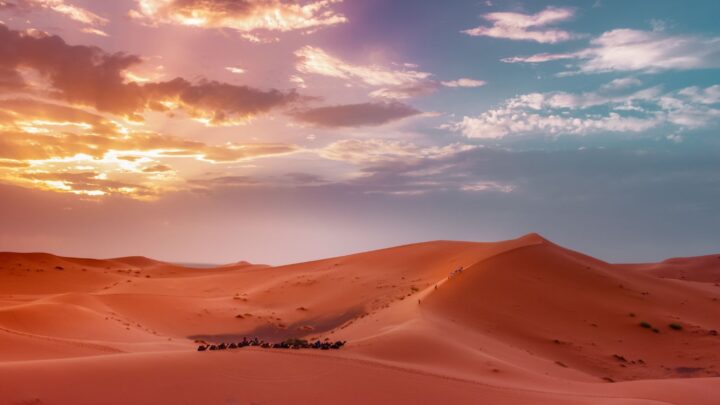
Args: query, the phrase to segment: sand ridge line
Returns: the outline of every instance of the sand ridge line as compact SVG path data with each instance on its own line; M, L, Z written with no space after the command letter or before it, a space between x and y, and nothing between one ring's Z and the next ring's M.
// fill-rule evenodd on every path
M126 352L116 348L109 346L102 345L94 343L81 342L77 341L45 336L32 334L28 333L0 327L0 331L2 331L19 336L28 337L34 339L47 341L69 345L84 348L91 348L110 353L118 354Z

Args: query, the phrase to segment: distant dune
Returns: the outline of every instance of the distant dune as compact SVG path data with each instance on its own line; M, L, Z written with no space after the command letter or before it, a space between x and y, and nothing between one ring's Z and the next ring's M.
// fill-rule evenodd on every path
M629 264L624 267L646 272L653 275L664 278L703 282L720 283L720 254L695 257L671 258L659 263L637 264Z
M557 245L534 233L517 239L491 243L434 241L279 267L256 265L244 262L210 268L190 268L141 257L129 257L104 260L68 258L39 253L0 253L0 404L232 404L319 403L368 404L372 403L605 404L717 404L720 386L720 255L674 259L655 264L610 264ZM346 347L334 351L266 349L257 347L198 353L197 345L241 340L244 335L275 341L291 338L346 340Z

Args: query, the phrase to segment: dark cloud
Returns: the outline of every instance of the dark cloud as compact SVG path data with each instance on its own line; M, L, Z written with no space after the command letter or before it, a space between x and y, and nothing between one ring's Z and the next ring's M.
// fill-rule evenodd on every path
M350 127L373 126L380 125L422 113L420 111L408 105L397 102L372 102L366 103L340 105L320 107L297 112L293 115L299 121L315 125L326 127Z
M126 81L122 72L143 62L139 56L122 53L106 53L98 47L67 44L62 38L34 32L30 33L11 30L0 24L0 72L3 73L0 87L30 90L19 74L19 69L31 68L49 81L51 97L71 103L90 106L98 110L128 117L137 120L142 120L141 114L147 110L166 111L169 103L197 118L205 118L214 124L221 124L227 121L242 120L287 104L298 99L297 93L274 90L261 90L250 87L203 80L193 83L181 78L163 82L141 84Z

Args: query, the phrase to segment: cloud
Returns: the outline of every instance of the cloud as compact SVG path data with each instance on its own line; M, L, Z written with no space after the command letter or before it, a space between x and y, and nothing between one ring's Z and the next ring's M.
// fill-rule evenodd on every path
M393 70L374 65L353 65L331 55L319 48L309 46L305 46L294 53L298 57L297 70L301 72L345 79L358 79L366 84L374 86L407 86L415 84L431 77L430 73L404 68Z
M172 171L172 167L169 166L164 164L156 164L149 166L142 169L143 172L150 173L156 173Z
M662 92L662 88L657 86L644 89L631 93L619 94L613 91L617 89L617 82L614 81L602 86L600 92L587 92L578 94L565 92L531 93L518 96L508 100L507 105L512 108L525 108L534 110L551 109L586 109L592 107L610 104L617 105L631 105L636 102L641 101L657 101Z
M486 82L481 80L472 79L466 78L460 78L460 79L448 81L442 81L441 83L443 86L455 88L460 87L469 88L480 87L486 84Z
M652 118L646 118L624 117L617 113L612 112L605 116L576 118L552 114L547 115L534 113L520 112L508 109L494 109L474 117L464 117L462 121L453 126L453 129L458 130L469 138L486 139L499 139L511 134L538 133L550 135L569 134L582 135L595 132L642 132L659 125L659 120Z
M85 33L99 36L108 37L109 35L105 32L99 29L88 27L81 29L81 31Z
M296 68L299 72L307 74L314 74L341 79L357 81L364 85L378 87L369 93L371 97L389 99L404 99L431 94L442 86L451 87L478 87L484 85L485 81L465 78L440 82L432 78L433 74L418 70L416 65L406 63L397 65L394 69L376 65L365 65L353 64L336 57L317 47L306 46L294 52L298 59ZM296 81L301 78L294 76Z
M551 28L546 28L546 26L571 19L574 15L574 10L567 8L561 8L549 7L544 10L535 14L526 14L511 12L495 12L482 15L484 19L492 23L489 27L481 26L461 32L471 36L483 36L516 40L528 40L543 43L556 43L573 39L575 35L567 31Z
M538 63L564 59L578 59L576 71L568 73L595 73L615 71L637 71L651 73L669 70L684 70L720 67L720 38L715 37L709 38L685 35L671 35L662 31L645 31L629 29L617 29L604 33L591 41L588 48L572 53L550 54L540 54L527 57L515 57L502 59L504 62L513 63L523 62Z
M348 20L342 15L331 8L342 0L288 1L270 0L137 0L137 9L130 12L131 17L153 24L169 24L208 28L224 28L233 29L243 34L248 39L256 41L262 40L253 33L258 31L265 32L310 31L321 27L341 24Z
M44 184L49 188L58 191L68 192L74 194L92 196L97 197L112 194L122 194L131 195L137 198L152 196L151 190L144 186L136 184L126 183L119 181L106 179L102 173L96 172L27 172L20 175L35 184Z
M257 115L288 104L300 98L294 91L265 90L205 80L192 83L182 78L178 78L168 81L139 83L126 80L125 71L143 62L140 57L122 53L107 53L96 47L67 45L60 37L30 32L13 31L0 24L0 63L0 72L8 73L7 78L0 85L30 92L44 91L46 96L78 105L93 107L99 111L112 113L140 122L145 111L166 111L183 110L191 116L208 124L219 125L245 122ZM48 89L43 88L37 89L22 80L21 69L32 69L47 81Z
M17 12L29 12L33 10L40 9L50 10L63 15L75 21L88 25L95 26L99 26L107 24L108 20L88 10L70 3L63 0L6 0L0 2L0 10L7 9Z
M476 192L495 191L505 193L509 193L515 190L515 186L511 184L494 181L489 181L485 180L471 183L461 186L462 191L472 192Z
M147 107L154 110L162 111L168 109L181 109L187 112L191 117L199 119L213 125L224 125L241 123L259 114L267 112L276 107L283 106L300 99L296 92L282 92L278 90L261 90L246 86L240 86L214 81L201 80L193 84L182 78L177 78L171 81L156 83L147 83L141 87L148 100Z
M576 57L576 53L560 53L556 54L546 53L542 53L524 57L511 57L500 59L506 63L542 63L551 61L567 59L571 59Z
M99 115L71 107L27 99L0 99L0 180L29 187L94 196L121 194L140 199L153 198L165 192L182 189L186 179L194 177L193 172L185 172L182 167L195 166L200 167L251 160L264 157L284 155L301 151L297 146L284 144L245 144L229 143L213 145L149 131L137 130Z
M225 67L225 71L226 70L234 74L241 74L245 73L245 69L237 67Z
M476 116L466 116L460 121L444 127L463 133L466 137L482 139L499 139L509 135L524 134L558 135L562 134L581 135L604 132L639 133L664 125L670 125L682 129L694 129L708 126L720 117L720 109L713 107L717 100L720 87L713 86L703 89L691 87L664 94L659 86L642 89L631 93L617 94L627 83L610 82L599 91L576 94L563 92L531 93L517 96L507 100L500 106L484 112Z
M330 144L320 149L315 150L320 156L327 159L343 161L359 164L367 164L395 162L403 162L408 163L423 159L441 159L465 151L474 149L476 146L457 143L441 146L422 147L408 141L381 139L345 139Z
M614 79L601 87L602 90L606 90L610 91L615 90L622 90L628 88L640 86L642 83L642 81L636 78L632 77L622 78Z
M348 127L375 126L384 124L419 114L420 111L408 105L397 102L372 102L366 103L340 105L321 107L306 110L295 113L294 116L299 121L315 125L326 127Z
M397 196L413 196L426 194L458 191L480 193L509 193L516 190L516 185L504 180L488 178L487 173L493 173L481 170L468 170L468 164L477 164L484 161L484 148L474 145L456 143L440 146L422 146L407 141L388 139L347 139L332 143L315 152L328 159L349 162L359 166L360 171L345 181L335 184L341 184L356 192Z
M705 104L713 104L720 103L720 85L714 85L704 89L694 86L682 89L678 93L679 95L687 98L691 101L696 103Z

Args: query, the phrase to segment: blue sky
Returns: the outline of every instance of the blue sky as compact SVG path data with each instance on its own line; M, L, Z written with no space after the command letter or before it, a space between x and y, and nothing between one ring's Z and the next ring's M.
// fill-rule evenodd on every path
M715 252L720 244L720 133L720 60L719 3L714 1L384 1L227 1L128 0L105 2L74 0L0 0L0 70L4 72L0 88L0 250L45 251L78 256L146 255L168 260L218 263L242 259L276 264L432 239L497 240L536 231L559 243L611 261L640 261Z

